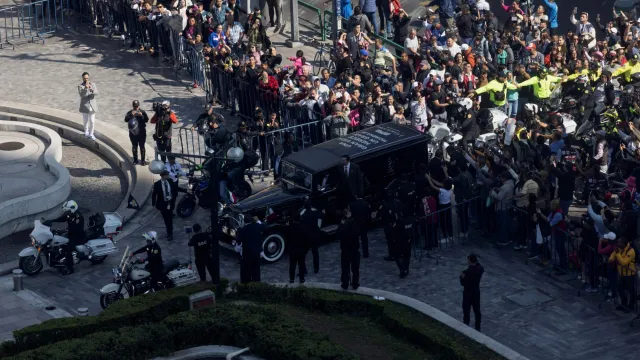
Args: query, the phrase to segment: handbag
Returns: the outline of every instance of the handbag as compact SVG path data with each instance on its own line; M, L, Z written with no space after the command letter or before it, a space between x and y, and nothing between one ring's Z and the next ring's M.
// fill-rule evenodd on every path
M505 92L505 91L507 87L507 83L505 82L503 89L499 92L494 92L494 100L497 101L504 101L506 97Z

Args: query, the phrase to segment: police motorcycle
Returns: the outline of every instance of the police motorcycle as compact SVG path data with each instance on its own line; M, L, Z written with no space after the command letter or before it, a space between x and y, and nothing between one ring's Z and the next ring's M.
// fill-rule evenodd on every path
M577 128L576 118L570 113L575 113L575 108L578 107L578 103L576 99L570 96L571 97L562 98L562 86L556 86L552 92L549 99L548 105L541 105L534 103L528 103L524 105L524 118L527 128L534 128L537 120L544 122L549 122L552 117L556 117L559 123L564 126L567 135L575 132Z
M42 256L43 254L49 267L65 268L65 248L69 240L66 236L66 231L51 229L51 224L43 218L34 222L34 228L30 235L32 246L24 249L19 253L19 268L27 275L32 276L40 272L44 267ZM89 217L87 233L87 238L94 238L83 244L77 245L73 252L74 264L86 260L94 264L102 263L109 254L117 252L114 238L122 229L123 218L115 212L103 212Z
M445 151L448 146L455 146L459 143L463 136L457 132L458 128L456 122L452 123L450 127L447 123L438 121L432 121L431 126L426 133L428 140L428 149L429 159L433 158L437 149L441 149ZM458 102L449 107L455 109L458 107L467 107L468 105L466 101L472 102L470 100L461 98Z
M153 285L151 274L143 265L146 261L138 258L131 257L129 253L129 246L125 250L119 266L112 269L113 278L113 282L104 286L100 289L100 305L104 309L119 300L131 297L154 292L158 289L165 289L193 284L199 281L195 272L191 268L191 263L185 263L181 264L176 258L164 263L163 271L164 279Z
M210 181L205 169L200 165L195 165L197 166L190 167L187 176L188 182L186 195L182 197L176 206L176 215L181 218L186 218L192 215L197 205L204 209L210 209L212 201L211 200L212 197L210 191L214 190L210 185ZM200 176L195 175L196 170L202 173Z

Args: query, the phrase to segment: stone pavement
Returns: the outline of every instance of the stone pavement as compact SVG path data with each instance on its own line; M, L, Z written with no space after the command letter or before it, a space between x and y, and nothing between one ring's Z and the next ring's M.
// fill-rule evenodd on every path
M509 249L499 249L482 239L439 252L440 261L438 265L431 259L412 260L410 277L400 280L395 265L381 260L387 251L382 232L378 228L370 234L371 258L362 260L362 285L403 294L425 302L456 318L461 318L461 290L458 280L459 273L466 267L466 255L471 252L477 253L486 270L482 283L483 332L532 359L637 359L635 342L638 330L629 327L630 316L613 312L610 302L599 311L596 304L601 297L594 295L577 296L577 290L572 283L549 277L536 266L526 264L522 255ZM73 111L77 110L77 95L75 88L83 71L89 71L101 92L99 119L124 127L123 116L133 98L140 99L148 110L151 101L170 99L183 124L188 123L201 111L204 101L201 90L185 91L186 81L175 78L173 72L147 57L121 50L118 42L90 36L80 36L69 33L47 40L46 45L26 45L15 50L0 52L0 61L7 70L0 73L0 96L8 100L39 104ZM100 265L78 264L75 274L63 278L58 272L49 270L25 281L25 288L47 297L72 314L78 307L88 307L93 315L100 311L98 289L111 281L111 268L119 262L117 253ZM158 212L146 206L127 226L117 245L121 255L127 245L134 247L143 246L142 232L155 230L162 234L164 226ZM175 221L176 239L172 242L160 241L166 260L174 256L184 261L189 258L186 234L178 234L183 227L197 222L208 224L208 212L200 209L189 219ZM320 247L321 272L309 277L310 281L337 283L340 276L339 245L333 242ZM285 283L288 279L288 262L284 259L278 263L262 267L263 281ZM236 254L221 251L221 275L235 281L240 277Z
M0 276L0 342L6 340L13 339L12 331L28 326L40 323L49 319L72 316L69 313L61 309L45 310L46 307L54 305L51 301L29 290L24 290L16 292L13 291L13 279L12 275Z

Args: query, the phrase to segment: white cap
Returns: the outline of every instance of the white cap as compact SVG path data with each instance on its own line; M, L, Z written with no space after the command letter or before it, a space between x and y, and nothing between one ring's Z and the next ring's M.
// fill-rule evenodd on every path
M611 33L616 34L618 33L618 29L617 28L613 28L609 31L611 31Z
M461 50L465 51L469 49L469 45L465 43L466 44L462 44L461 46Z
M615 240L616 238L616 234L612 232L610 232L604 235L604 237L605 239L610 240Z
M162 102L162 106L164 107L168 107L170 106L170 102L167 100L166 100Z

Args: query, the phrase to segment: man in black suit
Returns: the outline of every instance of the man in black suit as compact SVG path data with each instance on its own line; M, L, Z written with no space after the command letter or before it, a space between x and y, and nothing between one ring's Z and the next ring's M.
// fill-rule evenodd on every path
M173 207L173 200L176 196L175 192L172 188L171 182L169 178L169 173L166 169L160 173L161 179L154 183L152 198L152 205L161 212L167 231L167 240L170 241L173 239L173 219L172 215Z
M260 266L261 256L263 256L262 239L262 233L265 227L258 219L255 215L251 223L240 229L237 236L237 243L242 246L241 268L240 273L241 283L256 282L260 282Z
M362 197L364 185L363 182L363 176L359 166L351 162L349 155L342 155L342 174L340 184L340 188L344 197L345 205L357 199Z

